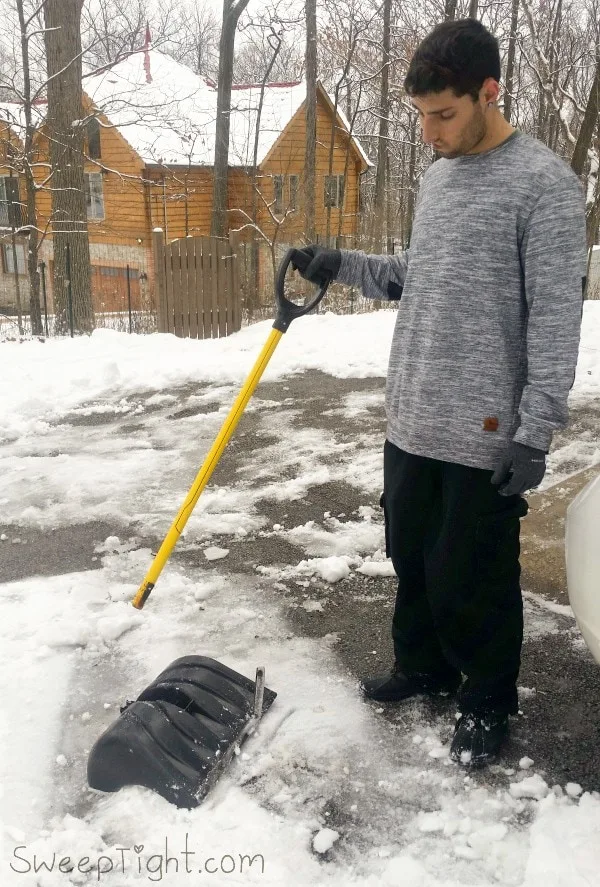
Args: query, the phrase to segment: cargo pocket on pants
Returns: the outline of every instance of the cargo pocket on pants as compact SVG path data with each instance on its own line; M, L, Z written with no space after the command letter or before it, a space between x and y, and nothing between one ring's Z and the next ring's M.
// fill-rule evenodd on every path
M379 506L383 509L384 517L385 543L385 553L387 558L391 557L390 537L389 528L389 523L386 506L385 500L385 496L382 492L379 502Z
M515 504L501 510L480 515L476 522L475 535L475 564L480 578L489 581L490 592L493 587L517 590L520 573L519 557L520 553L520 519L528 513L528 503L523 497Z

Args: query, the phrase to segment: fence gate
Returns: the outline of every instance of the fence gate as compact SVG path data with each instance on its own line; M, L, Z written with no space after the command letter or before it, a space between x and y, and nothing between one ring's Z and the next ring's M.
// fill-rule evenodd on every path
M202 338L222 337L239 330L241 326L241 296L236 249L239 241L233 233L229 238L203 237L184 237L165 244L164 233L160 228L153 231L153 247L158 310L158 332L169 332L181 337Z

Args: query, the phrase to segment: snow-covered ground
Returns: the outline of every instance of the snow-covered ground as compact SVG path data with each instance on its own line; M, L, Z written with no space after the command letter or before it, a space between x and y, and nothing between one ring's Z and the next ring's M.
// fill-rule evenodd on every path
M336 657L334 637L299 637L284 618L280 592L290 585L306 589L305 610L320 609L319 589L355 572L364 577L391 575L382 553L384 531L374 505L381 482L381 437L366 430L350 439L325 427L300 428L294 399L251 401L247 412L266 436L259 459L254 451L226 483L208 485L179 545L191 557L170 561L142 613L129 604L149 565L152 552L139 538L162 539L269 331L265 321L224 340L196 342L164 335L134 336L103 330L88 338L7 343L0 345L0 521L8 530L0 541L33 565L23 579L0 585L0 710L0 803L3 831L0 884L46 887L67 884L230 884L435 887L513 885L528 887L586 887L598 883L600 868L600 794L571 784L549 785L529 758L512 770L497 766L489 783L474 780L449 761L447 741L430 724L399 721L392 731L362 699ZM86 753L126 699L135 697L171 660L191 652L210 656L251 677L257 664L266 665L267 683L279 693L275 705L203 805L193 811L177 810L157 795L136 787L105 797L86 788ZM320 315L296 320L279 346L263 378L267 382L319 370L344 380L385 376L394 312L355 316ZM36 575L32 538L94 520L113 526L86 569L54 576ZM334 512L288 527L283 514L314 485L343 480L364 494L364 504L353 516ZM585 304L580 358L571 403L579 408L600 397L600 303ZM305 551L301 561L239 574L228 563L228 541L281 538ZM384 404L382 391L349 394L330 408L340 425ZM588 437L568 448L579 467L600 463L600 445ZM269 523L256 504L264 499L281 503L281 520ZM561 476L561 453L552 452L545 487Z

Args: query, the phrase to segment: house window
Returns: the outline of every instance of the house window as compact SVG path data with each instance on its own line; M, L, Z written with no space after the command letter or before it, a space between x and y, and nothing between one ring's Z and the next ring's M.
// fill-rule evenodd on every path
M99 159L101 156L100 131L100 125L98 119L92 116L87 122L86 126L88 146L88 154L91 159Z
M289 209L297 209L297 200L299 179L298 175L289 175Z
M280 215L283 211L284 176L280 175L276 175L273 177L274 187L274 212Z
M87 218L90 220L99 220L104 219L103 182L101 173L85 173L86 204L87 208Z
M332 175L330 176L325 176L324 187L324 199L325 207L343 207L345 179L344 175Z
M127 267L98 266L94 266L94 268L101 276L108 277L120 277L127 278ZM139 278L139 269L129 267L129 280L135 280Z
M4 272L8 274L14 274L14 257L12 244L2 244ZM25 246L22 244L16 244L17 270L19 275L26 275L26 263Z
M5 227L9 227L9 221L8 204L6 190L6 179L9 177L0 176L0 226Z
M20 201L18 177L0 176L0 227L12 227L17 228L22 226L23 222L23 208Z

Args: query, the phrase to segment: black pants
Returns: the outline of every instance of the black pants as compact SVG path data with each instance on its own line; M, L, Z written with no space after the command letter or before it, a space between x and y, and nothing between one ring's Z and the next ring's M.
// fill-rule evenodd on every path
M459 708L463 713L490 710L514 714L518 710L516 689L523 633L523 611L520 584L520 518L528 512L527 500L520 496L502 497L490 482L493 471L408 454L386 440L384 450L384 506L387 550L399 579L392 630L396 661L404 674L452 678L462 673L466 678L459 693Z

